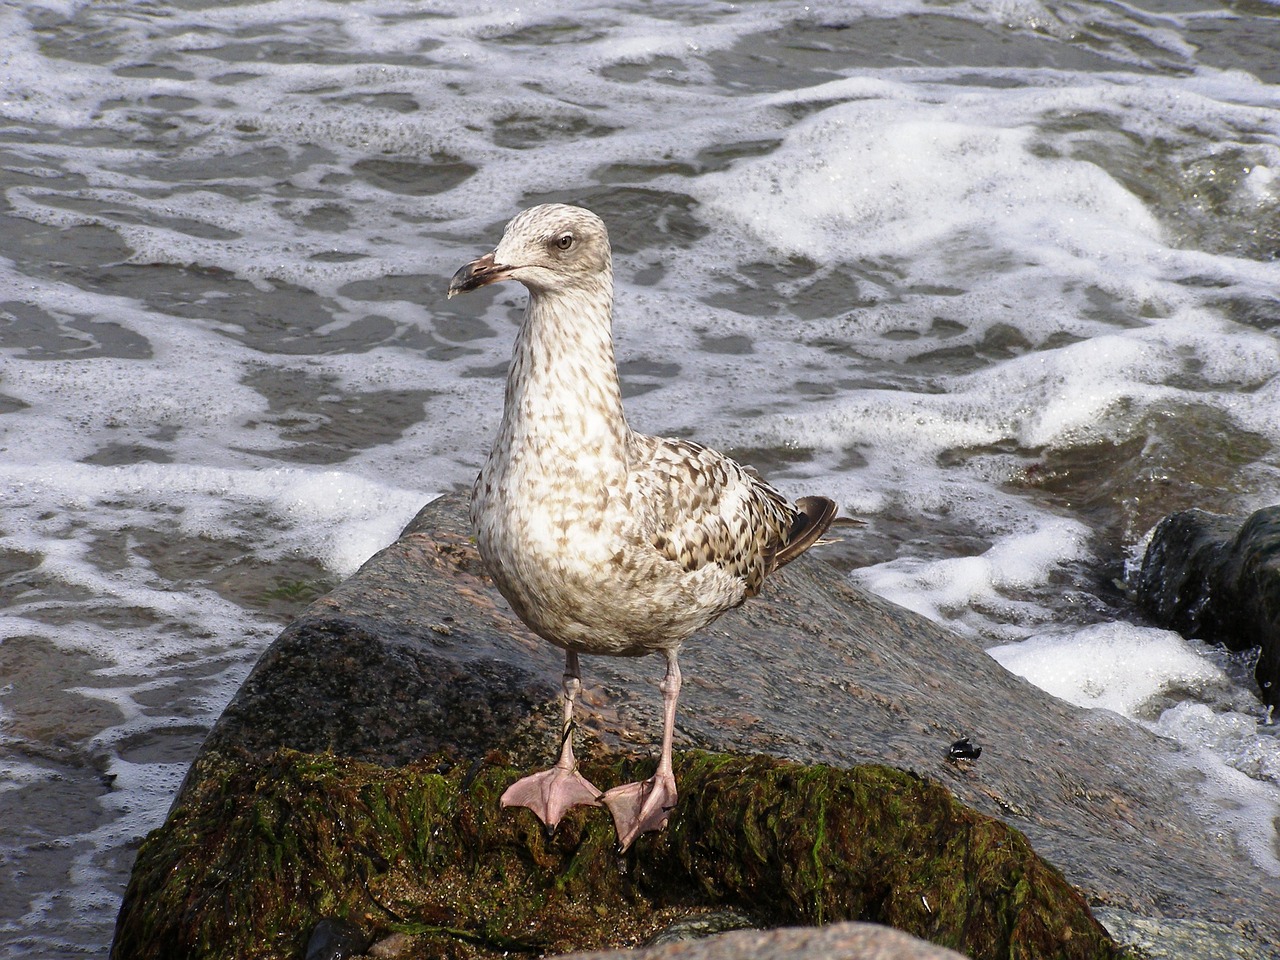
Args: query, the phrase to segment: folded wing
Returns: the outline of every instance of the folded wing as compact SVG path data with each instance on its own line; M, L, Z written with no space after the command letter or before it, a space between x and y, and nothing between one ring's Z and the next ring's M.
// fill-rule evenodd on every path
M812 546L831 523L837 506L825 497L805 497L794 505L751 471L725 456L691 441L634 435L628 496L649 541L661 556L691 572L711 564L742 580L747 597L757 595L766 576Z

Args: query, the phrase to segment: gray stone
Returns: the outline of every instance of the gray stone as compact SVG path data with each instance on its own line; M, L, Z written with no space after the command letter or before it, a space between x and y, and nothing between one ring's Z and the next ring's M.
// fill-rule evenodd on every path
M688 643L677 748L766 753L800 761L836 764L886 763L939 782L964 802L1017 828L1095 904L1115 906L1137 917L1197 920L1261 943L1280 941L1280 886L1195 815L1187 798L1195 773L1176 746L1110 713L1077 709L1005 671L975 643L851 585L830 566L808 555L779 573L762 594ZM356 576L311 606L265 654L210 736L208 748L244 747L262 754L280 746L337 753L395 766L442 748L477 760L496 749L527 769L547 762L556 750L562 654L525 630L486 579L468 535L464 498L448 496L425 507L399 541L369 561ZM663 671L657 659L587 658L579 716L583 756L602 748L651 747L661 724L652 687ZM949 745L966 735L983 748L980 759L949 761Z
M645 948L610 950L564 955L563 960L965 960L962 954L932 944L888 927L863 923L839 923L819 928L785 928L762 931L735 931L697 940L687 940Z
M1275 960L1277 953L1274 944L1247 940L1235 930L1216 924L1187 919L1142 917L1116 908L1100 908L1094 911L1096 917L1114 938L1126 946L1126 960L1183 960L1192 956L1198 960Z

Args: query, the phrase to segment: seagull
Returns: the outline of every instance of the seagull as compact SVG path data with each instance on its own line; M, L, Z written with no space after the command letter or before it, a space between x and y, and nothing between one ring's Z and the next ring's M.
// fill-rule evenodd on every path
M508 223L497 248L460 268L450 281L449 297L501 281L516 280L528 288L528 304L514 344L499 432L472 490L470 517L480 556L504 598L530 630L565 652L560 757L553 767L519 780L503 793L501 804L530 808L551 830L574 805L608 806L623 852L642 832L663 830L678 799L671 753L681 674L677 658L684 640L759 592L766 577L816 543L834 519L837 504L825 497L803 497L794 503L728 456L689 440L653 438L633 431L625 418L612 336L613 283L610 245L605 224L592 211L563 204L543 204L524 210ZM653 653L664 655L662 748L652 778L600 791L578 772L572 745L574 703L581 690L580 655L639 656Z

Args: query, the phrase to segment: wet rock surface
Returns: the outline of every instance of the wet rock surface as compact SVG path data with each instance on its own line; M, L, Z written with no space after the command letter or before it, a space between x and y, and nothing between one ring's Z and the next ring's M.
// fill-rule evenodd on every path
M1280 505L1259 510L1244 520L1191 509L1168 516L1156 528L1146 551L1136 587L1140 602L1157 622L1188 637L1222 644L1232 650L1262 648L1254 673L1264 702L1280 707Z
M1139 917L1157 926L1170 919L1202 922L1237 945L1238 957L1265 957L1280 934L1274 903L1280 902L1280 886L1194 815L1183 798L1196 774L1174 745L1112 715L1075 709L1003 670L975 644L853 586L812 555L782 570L758 597L691 640L682 655L685 679L677 731L677 753L691 749L760 754L841 768L880 762L940 784L969 806L1015 827L1094 904L1116 918ZM210 736L202 756L269 757L282 747L398 767L440 752L481 778L496 757L526 770L550 762L556 749L562 655L524 629L489 583L469 541L464 500L449 496L425 507L399 540L291 625L261 660ZM660 734L659 661L587 657L579 718L583 764L602 763L617 750L650 757ZM976 760L951 759L950 746L966 736L983 750ZM198 761L174 808L200 789ZM684 795L672 819L673 835L688 810ZM533 818L524 811L506 811L504 818Z

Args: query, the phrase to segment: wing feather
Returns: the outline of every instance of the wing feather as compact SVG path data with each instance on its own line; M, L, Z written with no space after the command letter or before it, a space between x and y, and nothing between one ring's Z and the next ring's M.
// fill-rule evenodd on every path
M834 504L823 498L806 498L799 509L755 474L724 455L691 441L633 435L628 486L629 507L639 520L644 535L661 556L691 572L712 564L743 581L746 596L755 596L768 573L809 547L829 524L835 512Z

